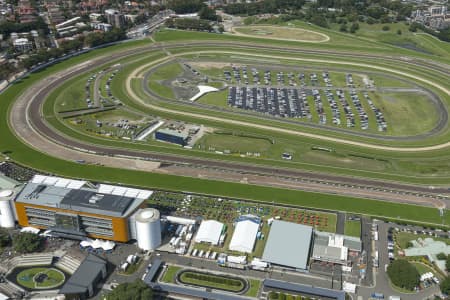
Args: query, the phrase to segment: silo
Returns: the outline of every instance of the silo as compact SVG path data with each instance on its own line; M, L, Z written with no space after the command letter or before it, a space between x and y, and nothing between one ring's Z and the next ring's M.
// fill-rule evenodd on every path
M136 223L136 228L138 247L144 250L153 250L161 245L161 235L160 214L158 210L151 208L145 208L147 209L142 209L137 212L135 217Z
M15 216L12 205L11 201L14 194L15 193L11 190L4 190L0 191L0 227L5 228L11 228L15 227Z

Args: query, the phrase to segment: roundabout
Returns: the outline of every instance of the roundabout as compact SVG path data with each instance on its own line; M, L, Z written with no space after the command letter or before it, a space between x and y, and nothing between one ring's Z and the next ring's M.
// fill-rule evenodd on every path
M441 184L450 176L447 170L429 172L417 171L410 167L409 160L419 165L422 160L434 160L441 168L446 149L450 146L447 108L450 92L443 82L450 72L445 64L437 68L426 60L411 58L405 60L377 54L352 54L338 51L301 49L272 46L256 46L251 43L219 41L180 41L176 42L160 42L130 49L126 47L107 55L95 56L47 76L22 92L10 107L8 120L10 128L17 137L31 148L51 156L73 161L85 157L109 167L150 171L152 161L183 165L246 171L261 174L273 174L296 177L313 175L319 179L375 186L379 185L419 193L430 193L428 186L402 183L398 181ZM329 126L320 126L228 108L220 109L200 102L188 103L169 97L160 97L161 90L146 89L151 71L172 60L204 62L210 62L230 64L231 60L250 65L272 60L277 61L278 65L298 71L293 65L308 66L320 73L328 67L330 73L364 72L380 76L384 74L407 81L434 96L431 107L441 113L436 121L424 131L415 133L412 140L405 137L393 138L387 134L360 131ZM276 141L266 156L260 158L229 156L202 151L198 148L184 149L152 141L140 142L129 139L100 135L102 129L94 128L90 132L77 125L74 119L61 117L56 109L58 96L63 92L82 88L78 95L84 95L83 83L102 70L107 70L97 86L101 89L108 81L113 99L102 106L113 107L112 112L100 111L93 113L91 119L106 124L101 118L107 114L110 128L117 127L120 120L158 120L177 120L187 123L200 124L217 131L238 132L271 139ZM292 163L281 160L280 154L289 150L295 154ZM434 198L439 199L438 194L448 193L445 187L439 187L432 191ZM112 71L107 69L121 64L110 81ZM316 148L331 149L330 153L319 152ZM154 79L163 82L170 76ZM232 44L233 50L222 50ZM84 122L84 115L77 118ZM109 97L105 90L103 97ZM423 202L435 201L430 199Z

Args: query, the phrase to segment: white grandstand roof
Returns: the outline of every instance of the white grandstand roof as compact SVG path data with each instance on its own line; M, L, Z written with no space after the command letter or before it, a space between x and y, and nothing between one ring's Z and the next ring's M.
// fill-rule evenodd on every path
M213 220L203 220L198 230L195 240L197 242L204 242L211 243L212 245L216 245L220 242L219 241L223 228L224 224L220 222Z
M105 194L109 194L113 195L130 197L140 199L148 199L153 193L153 191L136 189L110 185L104 184L100 184L98 190L99 193Z
M115 245L115 243L111 241L106 241L97 239L95 240L88 239L81 241L80 244L83 247L91 247L95 249L99 249L100 248L106 251L114 249Z
M247 218L236 223L235 228L229 247L230 250L246 253L250 253L254 251L253 250L258 230L259 230L259 223L255 219Z
M59 187L73 189L81 189L86 183L86 181L68 179L64 178L49 176L40 175L36 175L32 178L31 182L37 184L42 184Z

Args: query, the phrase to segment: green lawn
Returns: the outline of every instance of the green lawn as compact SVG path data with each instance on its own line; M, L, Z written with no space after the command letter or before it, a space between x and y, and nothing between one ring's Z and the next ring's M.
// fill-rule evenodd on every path
M58 96L57 101L56 111L67 111L75 109L84 109L89 108L86 101L86 97L85 86L90 75L84 75L75 82L72 85L68 87ZM93 96L91 92L90 97L93 104ZM92 80L91 84L93 87L94 83Z
M179 63L175 62L167 64L166 64L158 68L150 75L150 79L153 80L168 80L176 78L179 75L183 72L183 68L182 67Z
M361 223L360 221L356 221L346 220L345 223L344 235L352 236L360 238L361 236Z
M227 102L228 89L226 89L221 91L209 93L203 96L196 101L197 102L206 104L219 107L228 107Z
M172 89L168 86L164 84L159 81L155 80L149 80L148 85L151 90L157 94L165 98L172 99L174 98L174 93Z
M209 151L229 151L232 153L234 153L258 152L264 155L270 148L271 144L267 139L262 138L244 137L235 135L219 134L207 134L198 141L195 146L196 148Z
M416 268L420 275L425 274L423 273L431 272L437 277L441 280L445 279L444 278L443 274L440 273L442 272L438 272L433 268L422 263L415 262L411 262L412 265Z
M220 289L232 292L237 292L241 291L244 287L244 283L243 279L222 276L210 273L197 272L191 271L186 271L181 274L179 279L182 283L189 284L197 285L202 287Z
M368 94L377 107L382 110L388 124L388 130L389 134L397 136L406 135L413 135L428 132L436 126L438 119L438 113L428 97L428 95L420 93L399 92L395 93L371 93Z
M40 267L31 268L21 271L17 276L17 282L21 285L28 288L33 289L46 289L60 286L64 283L65 277L64 273L54 268ZM45 274L46 278L42 282L38 282L36 279L38 278L39 274Z
M258 296L261 285L262 284L260 280L252 279L248 279L248 282L250 286L246 293L245 292L244 296L252 297L256 298Z
M169 264L160 280L160 281L168 283L175 283L175 278L176 274L183 268L176 266L170 265Z
M410 241L419 239L420 238L424 239L427 238L431 238L435 240L436 241L440 241L444 242L449 245L450 245L450 239L437 237L421 234L415 234L407 232L399 232L395 234L395 239L397 243L398 246L402 249L406 249Z
M306 30L301 28L289 27L274 26L264 25L265 26L251 25L253 26L241 27L235 27L232 29L241 34L253 37L257 37L273 39L290 40L294 40L308 42L326 42L329 38L327 35L310 30Z

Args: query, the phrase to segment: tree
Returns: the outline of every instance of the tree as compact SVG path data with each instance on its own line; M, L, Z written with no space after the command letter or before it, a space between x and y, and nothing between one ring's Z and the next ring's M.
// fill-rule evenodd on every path
M355 22L354 24L353 22L350 28L350 32L353 33L355 33L358 29L359 31L359 23Z
M23 253L28 253L37 251L41 249L43 240L39 235L27 232L23 232L25 233L20 233L14 236L13 237L13 246L15 251Z
M386 25L382 27L382 30L385 31L389 31L390 29L391 28L387 25Z
M446 277L441 283L440 285L440 289L443 294L448 295L450 294L450 277Z
M347 32L347 25L344 23L342 23L339 30L342 32Z
M202 19L213 21L217 21L218 20L218 16L216 14L215 10L210 8L206 6L205 6L201 8L199 12L199 17Z
M119 285L110 293L106 295L106 300L122 300L126 299L141 300L149 300L153 299L153 292L150 287L140 280L138 279L133 282L129 283L124 283Z
M397 32L398 35L402 35L402 30L400 29L398 29Z
M446 270L449 271L450 269L450 254L448 257L447 255L446 262Z
M442 253L438 253L436 256L438 260L445 260L447 259L447 255L445 253L441 252Z
M0 230L0 248L3 247L8 246L11 240L10 237L9 233L5 230L1 229L3 230Z
M406 260L402 259L396 260L388 266L387 271L390 279L394 285L408 290L412 290L419 284L420 280L420 275L415 267Z

